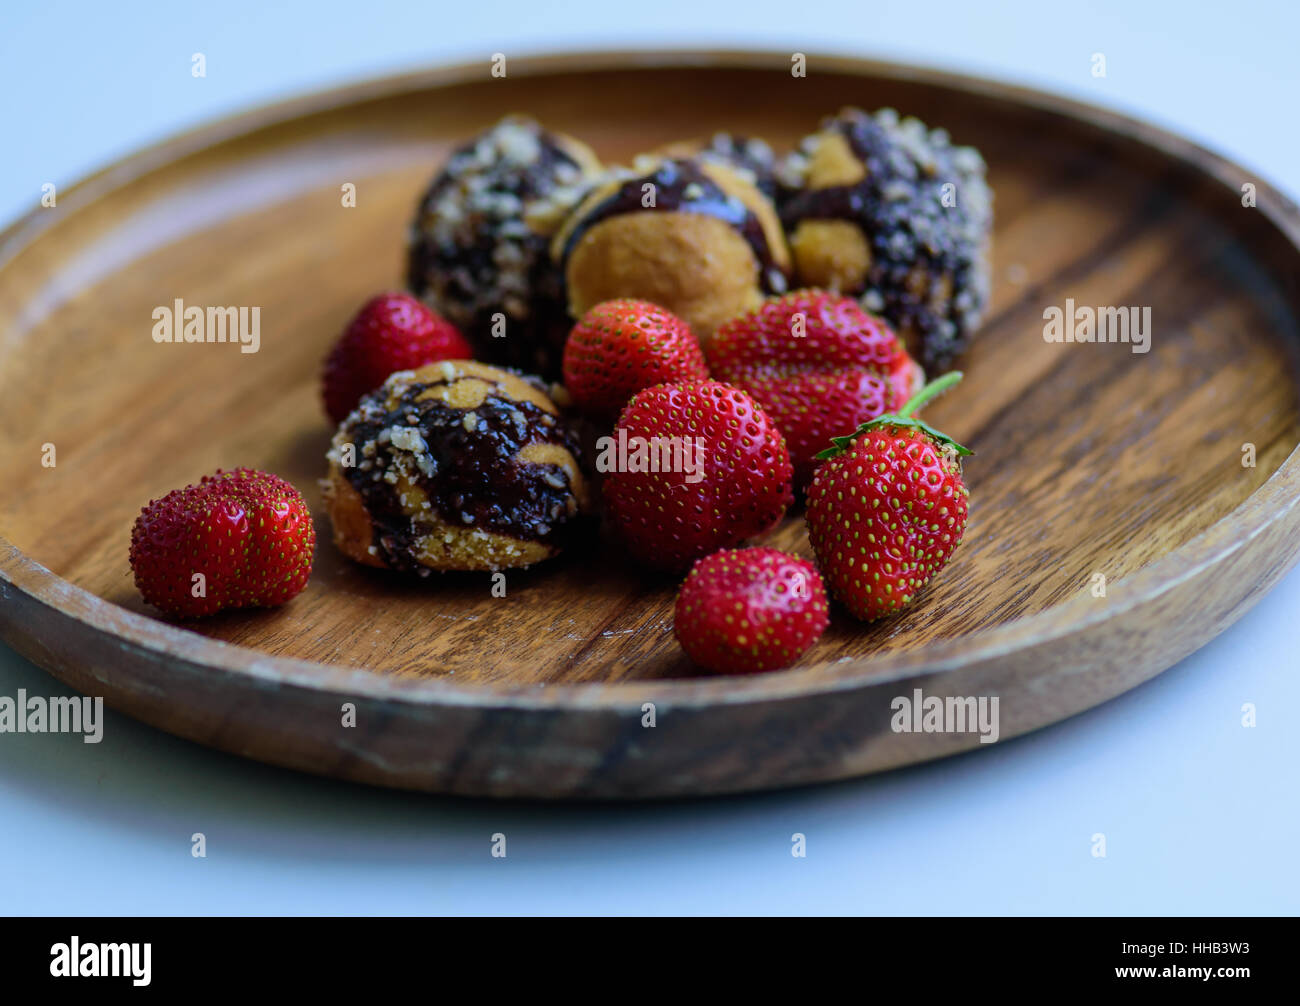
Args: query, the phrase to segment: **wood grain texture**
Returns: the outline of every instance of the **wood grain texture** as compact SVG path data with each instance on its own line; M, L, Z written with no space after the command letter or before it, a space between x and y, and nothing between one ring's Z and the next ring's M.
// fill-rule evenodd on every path
M76 187L0 236L0 636L63 679L150 723L220 748L310 771L408 788L508 796L636 797L724 792L842 777L971 748L975 736L891 733L889 699L921 686L929 695L1000 695L1003 738L1059 720L1148 679L1228 626L1294 562L1300 542L1300 402L1297 398L1300 212L1261 179L1191 144L1128 119L1012 87L878 63L813 58L807 79L791 79L785 54L597 54L514 61L504 81L477 67L435 70L299 100L208 127L145 152ZM966 543L912 611L867 627L840 613L801 669L749 679L698 679L670 633L675 582L631 568L605 539L507 579L507 597L492 598L488 576L454 575L416 584L351 564L332 549L316 486L330 432L318 404L318 364L354 309L372 292L401 284L405 227L426 181L451 146L508 111L524 111L586 140L608 160L723 127L786 146L846 103L914 113L984 151L995 191L994 303L963 365L968 379L927 416L977 452L966 466L973 501ZM310 587L289 606L174 627L154 617L135 593L126 559L131 522L144 502L216 468L243 464L272 470L296 482L313 505L322 541ZM243 355L232 345L157 346L150 338L152 308L173 302L261 307L261 351ZM1076 304L1152 307L1153 348L1045 343L1043 308ZM770 536L771 544L811 555L798 513ZM358 727L339 727L341 702L358 702ZM641 703L656 702L658 727L641 728ZM357 207L340 206L342 183L357 184ZM1241 183L1257 185L1258 206L1241 206ZM42 444L56 444L58 466L41 467ZM1107 576L1105 599L1088 591L1094 572ZM1242 444L1255 444L1256 467L1242 467Z

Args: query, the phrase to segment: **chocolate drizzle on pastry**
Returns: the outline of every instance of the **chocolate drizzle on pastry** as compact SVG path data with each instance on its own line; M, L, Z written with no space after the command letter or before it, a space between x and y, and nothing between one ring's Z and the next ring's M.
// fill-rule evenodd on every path
M468 363L446 363L392 375L384 387L366 397L339 429L330 457L362 500L373 527L373 553L392 569L427 572L429 550L441 541L481 532L523 543L539 543L557 552L565 543L580 506L581 485L575 485L577 443L558 415L490 378L494 368ZM355 465L339 466L341 444L356 445Z
M864 289L841 291L860 295L864 305L919 341L912 348L927 367L943 368L965 346L988 300L989 284L984 256L991 223L991 196L984 179L985 163L973 148L952 146L944 130L929 130L917 119L903 119L888 108L872 115L850 108L823 123L822 131L806 139L781 168L780 212L784 226L792 233L803 221L838 220L858 224L868 243L871 259ZM807 167L819 143L832 134L841 136L864 170L864 177L855 184L808 188Z
M562 271L581 239L600 223L617 216L641 212L677 212L702 214L722 220L743 237L752 250L759 267L760 284L766 293L784 293L787 284L784 272L776 263L761 223L755 213L738 197L727 193L693 160L681 158L670 158L658 162L653 171L627 178L616 185L608 195L583 209L581 217L565 235L558 256ZM653 186L653 205L645 205L647 185Z

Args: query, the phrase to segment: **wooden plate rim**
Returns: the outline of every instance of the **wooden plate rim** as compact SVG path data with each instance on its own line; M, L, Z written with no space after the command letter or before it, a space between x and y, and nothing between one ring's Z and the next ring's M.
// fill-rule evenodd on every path
M681 707L772 701L918 678L997 658L1029 642L1037 644L1071 634L1152 601L1190 579L1203 577L1300 504L1300 450L1298 446L1254 493L1199 535L1113 586L1104 609L1085 596L970 636L941 641L907 652L797 668L761 676L552 684L541 690L532 685L486 683L468 687L445 679L404 677L273 655L208 637L120 607L59 577L0 535L0 601L6 600L6 585L89 630L159 656L177 658L215 670L277 684L412 703L537 710L567 707L625 712L652 696ZM1259 174L1180 136L1124 114L1015 84L912 65L846 56L809 54L809 62L837 74L882 77L959 90L1064 116L1152 148L1237 192L1241 178L1251 178L1257 186L1257 208L1300 254L1300 208ZM483 73L481 61L385 76L283 100L197 126L128 155L67 188L61 197L70 214L153 170L247 134L291 120L404 93L462 84ZM759 69L789 60L789 53L775 50L671 49L550 53L511 58L512 75L537 76L608 70L688 67ZM0 232L0 269L67 213L53 217L38 207Z

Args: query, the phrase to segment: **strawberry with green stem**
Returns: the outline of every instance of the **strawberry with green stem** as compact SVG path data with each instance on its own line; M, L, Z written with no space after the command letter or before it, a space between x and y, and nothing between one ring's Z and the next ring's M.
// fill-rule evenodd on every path
M869 620L892 614L913 601L917 593L944 567L961 541L967 523L969 494L963 479L960 458L973 452L914 415L926 404L958 382L963 374L953 371L927 385L895 413L887 413L860 425L853 433L831 439L833 446L817 455L822 462L809 489L806 518L811 543L829 592L856 617Z

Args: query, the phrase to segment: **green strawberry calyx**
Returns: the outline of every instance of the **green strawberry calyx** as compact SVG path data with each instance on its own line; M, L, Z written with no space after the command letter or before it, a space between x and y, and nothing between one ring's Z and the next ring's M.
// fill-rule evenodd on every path
M920 429L940 447L950 445L958 456L971 456L973 452L947 435L935 429L912 414L960 381L964 375L959 371L951 371L925 385L895 413L886 413L862 424L851 434L831 438L832 446L825 449L815 455L817 460L825 460L839 455L849 448L854 440L869 431L885 427L904 427Z

